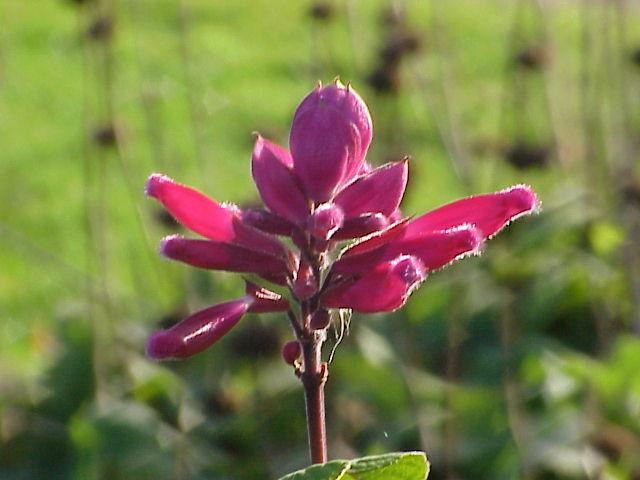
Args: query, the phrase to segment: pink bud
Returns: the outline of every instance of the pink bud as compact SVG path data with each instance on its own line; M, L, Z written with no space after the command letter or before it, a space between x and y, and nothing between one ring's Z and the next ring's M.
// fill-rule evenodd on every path
M291 170L292 162L289 152L283 148L258 136L255 145L252 157L252 174L261 197L268 208L273 212L294 223L300 224L304 222L309 213L309 205L305 195L298 186L293 171Z
M147 355L156 360L171 358L185 358L196 354L209 347L223 336L237 324L247 310L249 305L245 299L239 299L207 308L192 315L169 329L156 332L150 336L147 345Z
M364 313L368 313L392 311L401 307L406 301L411 292L427 277L426 269L420 260L413 256L402 255L391 261L380 264L360 277L335 286L330 289L321 296L321 305L330 308L349 308Z
M315 330L322 330L326 328L330 325L331 319L330 313L325 309L320 309L313 313L310 322L310 327Z
M306 97L298 107L293 119L290 136L290 146L294 164L294 170L301 183L304 190L311 200L323 202L328 201L342 184L346 183L359 173L371 140L372 132L372 122L366 105L353 89L336 81L334 85L323 87L319 86Z
M173 235L164 238L161 243L160 252L163 256L201 268L237 272L263 273L275 275L288 273L288 267L285 260L265 253L256 252L236 245L206 240L187 239L179 235Z
M320 240L327 240L343 225L344 215L340 207L332 204L322 204L312 213L308 220L308 229L314 237Z
M290 365L294 365L300 357L302 352L299 342L295 341L289 341L285 343L282 349L282 355L285 362Z
M377 168L369 173L359 177L338 193L334 200L335 204L341 207L346 218L350 218L367 213L380 213L386 216L391 215L398 207L403 196L407 182L408 174L408 161L392 163Z

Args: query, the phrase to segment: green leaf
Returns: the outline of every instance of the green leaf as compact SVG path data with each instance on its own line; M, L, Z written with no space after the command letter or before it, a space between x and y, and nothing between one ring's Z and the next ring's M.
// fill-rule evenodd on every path
M425 480L429 472L429 464L423 452L401 452L367 457L351 460L336 460L323 465L315 465L303 470L299 470L280 479L281 480Z

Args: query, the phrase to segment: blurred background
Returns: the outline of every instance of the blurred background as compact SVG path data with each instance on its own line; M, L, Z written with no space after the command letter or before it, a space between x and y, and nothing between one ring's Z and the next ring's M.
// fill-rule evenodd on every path
M283 316L249 316L211 350L184 362L156 364L144 357L145 338L152 330L172 324L191 311L238 296L243 289L239 275L201 271L163 260L156 254L160 237L180 229L142 190L147 176L156 170L204 191L216 199L250 206L259 200L248 171L254 130L285 145L294 107L319 79L328 83L337 75L352 83L371 107L375 135L368 159L376 165L411 154L410 183L402 209L413 215L463 196L497 190L520 182L532 185L543 199L543 214L516 222L488 244L484 254L433 274L402 311L388 315L354 316L332 360L327 392L330 457L335 458L413 449L425 450L432 463L431 479L640 479L640 184L637 179L640 131L640 3L629 0L455 0L214 1L210 0L3 0L0 13L0 479L270 479L308 464L302 388L278 352L291 333Z

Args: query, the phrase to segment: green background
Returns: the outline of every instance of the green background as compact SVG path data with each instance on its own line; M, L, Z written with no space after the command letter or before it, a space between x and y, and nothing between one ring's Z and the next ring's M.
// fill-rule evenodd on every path
M249 206L259 201L248 170L254 131L286 145L292 111L318 80L328 83L337 75L350 82L371 107L375 133L368 160L377 165L411 155L409 186L402 211L414 215L457 198L527 182L544 202L542 215L521 219L488 243L485 253L432 274L403 310L389 315L355 316L332 361L327 393L330 458L346 458L402 450L426 450L433 479L633 479L640 475L640 190L637 167L640 132L640 4L629 1L308 1L128 0L105 1L3 0L0 4L0 479L145 479L274 478L307 465L303 397L297 379L280 358L280 346L292 336L283 316L249 316L211 350L184 362L156 364L144 357L147 334L207 305L240 296L242 281L237 275L199 271L161 259L156 252L160 237L178 230L142 192L146 177L157 170L219 199Z

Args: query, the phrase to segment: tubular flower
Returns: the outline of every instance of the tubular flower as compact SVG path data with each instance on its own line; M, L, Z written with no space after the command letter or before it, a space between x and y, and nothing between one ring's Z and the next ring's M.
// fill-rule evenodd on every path
M248 282L245 296L198 312L169 329L155 333L149 340L148 354L155 359L188 357L211 345L236 325L246 312L287 312L298 338L282 351L288 363L295 363L300 355L300 345L307 345L314 331L325 329L330 325L331 309L350 309L365 313L393 311L403 306L412 292L434 271L464 257L478 253L485 242L516 218L536 211L540 203L530 186L517 185L498 192L461 199L414 218L405 218L399 208L408 180L408 159L374 168L365 159L372 137L372 122L367 106L353 88L336 80L333 84L317 87L303 99L294 114L289 139L290 151L257 134L251 160L251 172L264 207L243 210L234 205L218 203L197 191L158 174L152 175L147 182L146 193L157 200L183 225L204 238L192 239L173 234L162 241L160 251L163 256L201 268L254 274L266 281L288 287L292 302L303 306L298 317L287 300L270 290ZM277 236L289 237L296 249L290 250Z

